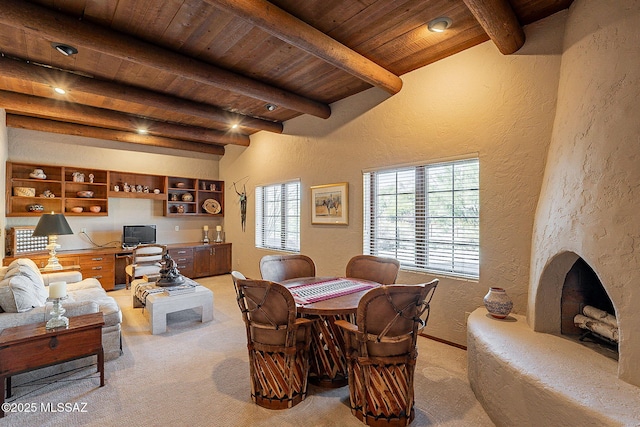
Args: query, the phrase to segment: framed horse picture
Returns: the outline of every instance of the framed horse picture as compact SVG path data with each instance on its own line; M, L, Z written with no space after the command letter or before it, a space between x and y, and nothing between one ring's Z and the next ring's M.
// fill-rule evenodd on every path
M321 224L348 225L348 182L331 184L315 186L311 186L311 200L312 224Z

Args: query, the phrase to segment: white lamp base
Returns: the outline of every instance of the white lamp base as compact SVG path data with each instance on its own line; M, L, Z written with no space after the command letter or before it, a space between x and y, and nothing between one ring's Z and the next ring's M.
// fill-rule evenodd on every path
M50 256L48 260L47 264L44 268L44 270L62 270L63 266L60 264L58 259L56 255L56 250L61 247L56 242L55 236L49 236L50 243L46 247L49 251Z

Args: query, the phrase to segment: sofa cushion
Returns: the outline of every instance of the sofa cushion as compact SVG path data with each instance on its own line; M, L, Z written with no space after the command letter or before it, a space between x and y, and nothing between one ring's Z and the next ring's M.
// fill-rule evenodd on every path
M97 303L99 310L104 314L105 327L115 325L121 323L121 311L115 299L107 295L101 286L97 287L92 287L82 288L68 292L68 299L76 302L85 301L91 301Z
M12 262L8 267L0 283L0 307L6 312L22 312L27 311L35 307L41 307L45 304L48 294L43 282L42 276L34 262L29 259L19 259Z
M92 301L98 304L100 311L104 314L105 327L119 324L122 320L122 316L121 311L115 299L107 295L98 280L93 278L88 278L79 282L67 284L67 289L69 301Z

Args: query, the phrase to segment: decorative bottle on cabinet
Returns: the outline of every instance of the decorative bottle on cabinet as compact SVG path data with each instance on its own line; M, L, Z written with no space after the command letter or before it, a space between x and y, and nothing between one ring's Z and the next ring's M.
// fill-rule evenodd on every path
M513 303L512 301L503 288L491 287L484 298L484 304L488 312L495 318L502 319L506 318L513 308Z

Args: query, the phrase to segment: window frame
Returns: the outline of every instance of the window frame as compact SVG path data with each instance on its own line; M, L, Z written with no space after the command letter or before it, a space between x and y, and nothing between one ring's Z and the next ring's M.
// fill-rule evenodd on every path
M392 256L400 261L402 270L444 275L465 279L479 280L480 271L480 158L476 155L467 157L401 165L363 171L363 253L378 256ZM446 191L429 189L429 170L436 171L451 166L451 188ZM434 205L429 205L429 196L436 193L450 194L450 206L443 202L440 209L444 206L450 209L450 216L428 215ZM430 236L430 231L435 219L451 222L450 231L441 242ZM411 199L413 216L409 215L402 215L398 209L398 200L402 197ZM461 215L455 205L457 198L463 193L473 202L466 205ZM382 215L380 209L385 209L385 202L380 200L395 200L395 214ZM400 188L407 185L407 173L413 173L412 191ZM474 174L469 181L459 181L467 170L472 170ZM381 186L385 185L389 187L395 186L393 191L381 191ZM434 228L441 233L448 229L445 225ZM442 261L442 256L450 251L450 258ZM456 231L457 224L465 224L462 228ZM405 174L402 180L398 179L399 174ZM439 263L434 261L439 255L441 259ZM407 231L411 237L406 239ZM441 248L435 251L430 248Z
M256 186L256 202L255 213L256 217L255 238L255 248L300 253L301 215L301 184L299 179L287 181ZM268 200L269 191L280 191L277 199ZM272 227L268 227L269 218L274 218L278 222ZM294 198L289 197L292 189L296 193ZM273 208L272 215L267 215L269 207ZM290 205L295 202L295 206Z

